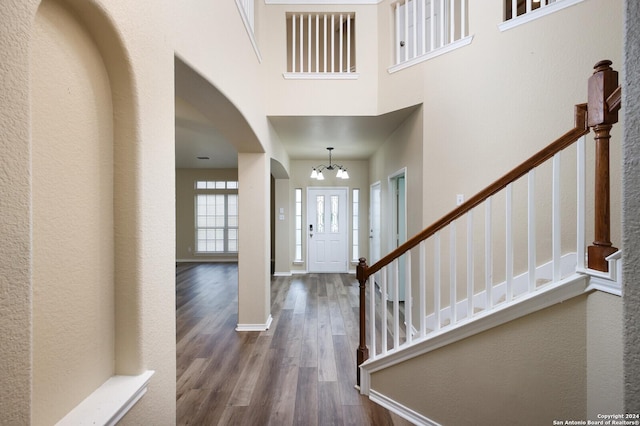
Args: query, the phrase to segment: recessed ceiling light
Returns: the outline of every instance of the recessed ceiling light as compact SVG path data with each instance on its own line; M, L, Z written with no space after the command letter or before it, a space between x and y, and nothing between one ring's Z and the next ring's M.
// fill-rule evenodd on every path
M207 156L198 156L197 159L204 160L208 160L211 158Z

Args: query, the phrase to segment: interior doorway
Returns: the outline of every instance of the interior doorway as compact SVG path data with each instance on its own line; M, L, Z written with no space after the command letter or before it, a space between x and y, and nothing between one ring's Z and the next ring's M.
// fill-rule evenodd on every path
M390 239L391 243L390 251L396 248L407 241L407 230L406 185L405 169L404 169L389 177L389 182L391 198L391 205L392 221L391 232L392 234ZM398 301L405 301L406 265L405 256L399 257L398 272ZM393 288L389 288L389 300L395 300L395 293Z
M379 181L370 186L370 206L369 210L370 218L369 236L370 242L369 248L370 250L368 264L371 265L378 261L381 257L381 186ZM375 282L379 284L379 273L376 273L374 277Z

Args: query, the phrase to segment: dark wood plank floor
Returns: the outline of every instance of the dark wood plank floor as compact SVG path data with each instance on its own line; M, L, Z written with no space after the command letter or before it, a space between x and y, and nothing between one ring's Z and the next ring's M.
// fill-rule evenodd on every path
M178 264L176 276L177 353L177 425L406 425L410 423L363 397L355 388L355 351L358 339L357 313L358 287L354 276L345 274L315 274L273 279L271 285L273 326L265 332L236 332L237 318L237 264Z

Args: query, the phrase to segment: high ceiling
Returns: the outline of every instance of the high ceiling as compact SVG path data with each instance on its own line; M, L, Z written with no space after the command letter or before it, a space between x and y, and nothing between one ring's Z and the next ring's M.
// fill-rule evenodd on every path
M306 159L321 160L327 157L326 147L331 146L335 148L333 152L334 158L341 160L368 159L417 107L414 106L379 116L274 116L269 118L291 159ZM216 128L211 121L185 100L176 97L175 110L176 168L237 168L237 150ZM209 157L209 159L200 159L196 157Z

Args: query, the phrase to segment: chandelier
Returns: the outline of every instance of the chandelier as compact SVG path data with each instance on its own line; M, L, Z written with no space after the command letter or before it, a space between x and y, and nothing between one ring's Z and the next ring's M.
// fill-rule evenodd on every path
M333 147L329 147L325 148L329 151L329 165L319 165L312 168L311 179L324 180L323 170L333 170L337 169L336 177L342 179L348 179L349 177L347 170L343 166L333 163L332 162L331 158Z

